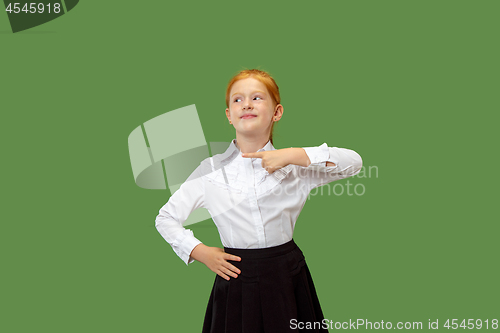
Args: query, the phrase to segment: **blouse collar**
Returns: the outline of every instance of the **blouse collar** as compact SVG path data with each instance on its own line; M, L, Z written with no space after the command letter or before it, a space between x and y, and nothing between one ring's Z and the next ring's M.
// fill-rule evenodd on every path
M230 144L226 151L221 155L221 159L220 162L221 164L225 164L235 159L236 157L241 156L241 152L239 148L236 145L236 139L233 139ZM259 153L261 151L276 150L272 144L270 140L268 140L268 141L264 147L258 150Z
M274 146L272 145L270 140L269 139L265 146L257 151L258 152L270 150L275 150ZM234 149L241 153L240 149L237 147L236 143L236 139L233 139L230 144L229 148L227 149Z

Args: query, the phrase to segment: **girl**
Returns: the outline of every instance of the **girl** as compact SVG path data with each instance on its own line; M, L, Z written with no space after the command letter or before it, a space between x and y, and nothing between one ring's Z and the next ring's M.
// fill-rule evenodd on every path
M309 270L302 252L292 238L295 223L310 191L319 186L360 173L362 159L355 151L343 148L329 147L325 143L317 147L274 149L272 137L274 124L282 118L284 109L280 102L279 90L273 78L264 71L254 69L241 71L230 80L226 93L226 117L237 133L226 152L204 160L161 209L155 224L160 233L187 265L197 259L217 274L208 303L203 326L203 333L237 333L242 332L261 333L296 332L298 328L313 332L327 332L326 324ZM207 208L218 229L224 249L208 246L195 238L191 230L185 229L182 225L192 211L201 207Z

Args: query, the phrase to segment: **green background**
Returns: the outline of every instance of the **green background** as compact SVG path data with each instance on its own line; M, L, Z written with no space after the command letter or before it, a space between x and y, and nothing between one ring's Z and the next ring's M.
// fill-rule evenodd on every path
M306 256L326 318L336 321L364 319L374 322L422 321L426 330L428 320L465 319L500 319L498 192L498 152L499 1L426 1L216 2L124 1L119 2L81 1L70 13L36 28L12 35L6 13L0 14L2 142L2 199L0 244L2 256L1 330L7 332L199 332L215 274L198 261L186 267L154 227L154 219L169 196L168 191L142 189L134 184L126 140L133 129L153 117L190 104L196 104L207 141L230 141L236 135L225 117L225 87L231 76L241 69L258 67L272 73L280 87L285 115L275 128L275 148L318 146L322 144L353 149L362 155L364 166L377 166L379 178L349 178L351 183L363 183L367 192L362 196L315 195L306 204L297 222L294 238ZM210 220L189 227L208 246L221 246L216 228Z

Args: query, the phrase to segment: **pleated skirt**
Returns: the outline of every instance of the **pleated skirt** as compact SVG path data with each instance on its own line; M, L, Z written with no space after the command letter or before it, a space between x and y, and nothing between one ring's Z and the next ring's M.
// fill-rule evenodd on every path
M202 333L270 333L293 332L329 332L321 323L324 318L310 272L305 261L303 253L293 240L275 247L255 249L246 249L224 248L225 252L241 257L241 261L228 261L242 271L237 278L230 277L229 281L217 275L209 298L203 325ZM298 329L298 327L310 327L314 329Z

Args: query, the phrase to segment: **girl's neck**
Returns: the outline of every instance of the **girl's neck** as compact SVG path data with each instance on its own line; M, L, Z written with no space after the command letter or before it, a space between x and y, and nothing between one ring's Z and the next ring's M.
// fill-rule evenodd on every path
M237 134L236 137L236 145L242 153L250 153L257 152L257 151L265 146L269 140L269 136L263 137L245 137Z

